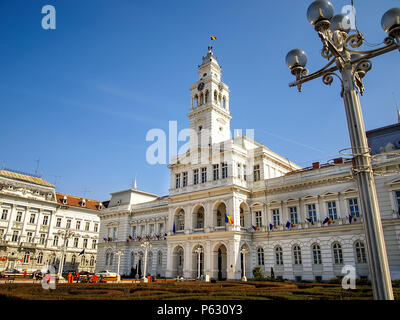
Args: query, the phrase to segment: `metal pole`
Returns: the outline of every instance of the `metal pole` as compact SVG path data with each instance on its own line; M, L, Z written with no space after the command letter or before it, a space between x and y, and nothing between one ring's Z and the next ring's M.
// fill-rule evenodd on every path
M143 279L146 279L147 265L147 245L146 243L145 250L144 264L144 268Z
M344 91L343 96L352 148L354 156L353 165L354 172L357 177L358 189L359 187L361 209L363 213L364 227L366 238L366 244L368 252L368 261L372 284L374 298L378 300L394 300L384 238L382 224L378 204L374 179L370 158L369 150L358 92L356 90L351 64L347 63L343 69L342 74Z

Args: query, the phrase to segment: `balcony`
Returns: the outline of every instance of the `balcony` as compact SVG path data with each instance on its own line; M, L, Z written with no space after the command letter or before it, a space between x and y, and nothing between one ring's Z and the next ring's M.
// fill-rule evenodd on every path
M22 242L21 245L23 248L34 249L37 247L37 244L30 242Z
M16 229L22 229L23 225L23 223L21 222L14 221L13 223L13 227L11 228Z

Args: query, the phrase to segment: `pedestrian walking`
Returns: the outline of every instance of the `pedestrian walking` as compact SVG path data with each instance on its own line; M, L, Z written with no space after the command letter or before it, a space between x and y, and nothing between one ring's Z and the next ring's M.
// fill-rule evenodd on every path
M27 270L25 270L24 273L24 278L28 277L27 276Z
M80 280L80 274L78 273L76 273L76 282L77 284Z

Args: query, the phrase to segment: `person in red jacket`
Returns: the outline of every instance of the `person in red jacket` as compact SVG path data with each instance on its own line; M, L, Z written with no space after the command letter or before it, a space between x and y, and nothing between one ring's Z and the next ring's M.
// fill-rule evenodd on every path
M28 277L27 276L27 270L25 270L24 273L24 278Z
M97 282L98 278L96 274L94 274L92 278L92 282L95 283Z
M76 276L76 283L78 283L80 279L80 275L77 271Z

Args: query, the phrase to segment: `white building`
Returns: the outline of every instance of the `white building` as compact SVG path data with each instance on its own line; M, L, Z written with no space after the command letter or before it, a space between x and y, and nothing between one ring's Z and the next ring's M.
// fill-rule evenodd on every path
M65 261L63 270L94 271L95 266L100 222L99 213L103 205L98 201L57 193L54 186L38 176L2 169L0 173L0 270L15 269L29 272L42 269L52 265L57 271L62 254L61 250L64 244L64 238L62 234L67 230L73 231L74 236L67 239Z
M261 266L265 275L270 275L272 270L275 276L288 279L325 280L341 275L343 265L354 265L358 277L368 277L367 255L356 181L352 178L352 160L336 159L325 166L315 162L311 168L302 168L249 137L237 135L231 139L230 128L230 103L228 86L221 81L221 69L210 48L198 69L200 79L191 86L191 107L189 115L191 133L188 152L176 157L168 167L171 171L171 177L169 195L163 198L134 189L113 193L109 206L101 214L101 222L97 269L117 270L116 252L122 251L120 274L128 274L143 271L144 251L141 245L147 234L153 246L148 251L147 274L169 277L182 276L188 278L197 277L199 260L201 273L216 279L241 279L245 268L247 278L252 278L252 271L255 266ZM375 170L381 174L375 177L392 279L400 278L400 221L399 216L400 174L388 175L382 173L388 169L399 169L400 161L385 154L374 162ZM233 223L225 223L228 216L233 219ZM247 249L245 260L241 249Z

